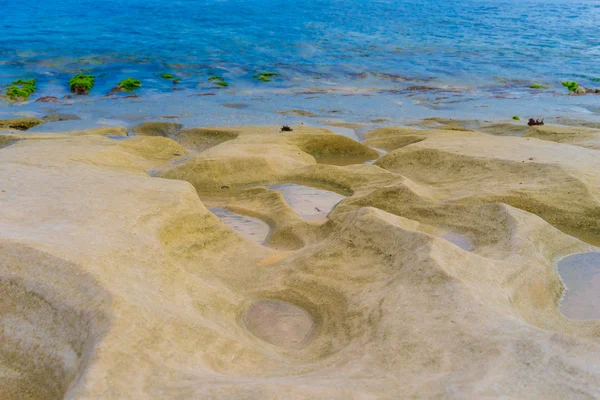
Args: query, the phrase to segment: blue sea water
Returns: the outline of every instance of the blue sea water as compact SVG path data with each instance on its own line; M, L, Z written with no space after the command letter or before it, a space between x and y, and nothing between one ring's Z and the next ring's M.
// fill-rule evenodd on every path
M600 87L600 2L591 0L249 0L28 0L12 1L0 0L0 85L25 77L37 77L39 89L26 105L0 104L0 114L41 113L54 106L32 103L38 96L66 96L70 76L81 71L97 75L97 84L90 96L62 102L97 120L102 114L106 123L138 118L176 117L206 123L254 122L280 109L298 108L345 119L386 117L394 120L431 115L463 116L484 115L502 119L524 110L538 116L562 114L597 118L600 111L600 96L568 96L560 81L575 80L586 87ZM137 99L106 100L106 95L119 80L132 76L144 82ZM254 73L271 70L280 74L270 82L261 82L253 77ZM223 76L230 86L222 89L207 80L211 73ZM155 75L168 72L182 79L177 85ZM529 89L532 83L547 85L547 90ZM245 106L230 108L232 103Z

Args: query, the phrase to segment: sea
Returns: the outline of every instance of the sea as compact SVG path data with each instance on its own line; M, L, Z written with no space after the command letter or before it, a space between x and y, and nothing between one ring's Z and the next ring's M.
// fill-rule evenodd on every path
M81 119L40 125L33 130L77 129L84 126L129 125L148 120L178 121L186 125L294 124L326 125L332 121L403 125L425 117L470 118L507 121L514 116L552 119L562 117L600 121L600 95L572 96L560 82L573 80L586 87L600 87L600 0L149 0L0 0L0 88L17 79L36 78L38 89L26 103L0 102L0 118L65 113L78 115ZM97 83L88 96L69 96L68 80L76 73L94 74ZM109 92L120 80L131 77L141 80L142 86L132 93L116 94ZM61 103L35 102L44 95L57 97ZM258 77L266 71L277 74L262 81ZM220 76L227 86L216 85L213 76ZM159 74L171 74L179 80L163 79Z

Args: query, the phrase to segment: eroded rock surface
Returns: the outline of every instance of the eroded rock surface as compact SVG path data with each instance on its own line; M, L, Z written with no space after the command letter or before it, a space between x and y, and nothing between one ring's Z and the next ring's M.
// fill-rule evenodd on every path
M597 252L600 172L597 150L531 138L502 137L457 130L409 131L391 128L367 136L393 151L372 165L340 166L316 163L317 142L340 156L368 150L366 146L323 130L300 128L288 136L272 128L239 127L177 132L172 137L138 136L116 141L94 131L53 134L12 134L19 141L0 150L0 366L0 397L8 399L165 399L213 398L358 399L437 398L594 398L600 385L600 320L569 320L557 310L564 288L554 262L572 253ZM328 188L346 196L323 221L307 221L294 212L280 192L265 186L287 183ZM255 216L268 223L272 230L264 246L242 238L207 209L207 205ZM469 252L446 239L449 232L459 233L473 245ZM148 170L158 171L158 177L149 177Z

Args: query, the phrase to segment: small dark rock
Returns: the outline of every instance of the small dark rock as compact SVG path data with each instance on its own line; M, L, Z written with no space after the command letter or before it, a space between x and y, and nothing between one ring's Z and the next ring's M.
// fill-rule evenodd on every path
M531 126L544 125L544 119L536 119L530 118L528 122L528 125Z
M235 109L244 109L249 107L249 105L248 104L240 103L222 103L224 104L220 104L224 107Z
M287 126L283 125L285 126L282 126L281 131L284 132L290 132L294 130L291 127Z
M229 189L229 186L223 185L225 186L221 186L221 189L224 190Z
M72 114L52 113L42 116L42 120L46 122L57 122L75 120L80 120L81 118L76 115Z
M85 86L76 84L76 85L71 86L71 92L72 92L78 95L85 95L89 94L89 89Z

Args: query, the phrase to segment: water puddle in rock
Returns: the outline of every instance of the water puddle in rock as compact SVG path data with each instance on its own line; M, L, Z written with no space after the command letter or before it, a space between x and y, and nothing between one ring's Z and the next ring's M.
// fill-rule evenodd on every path
M328 190L318 189L306 186L294 184L280 184L282 185L266 186L270 189L279 191L283 196L288 205L300 216L305 219L322 221L326 220L327 216L333 209L345 196L339 194Z
M586 253L575 254L562 259L558 264L558 271L565 284L567 289L563 298L559 306L559 310L568 318L581 320L600 319L600 252L590 252Z
M275 300L260 300L251 305L244 313L242 317L242 321L246 328L255 336L266 342L279 347L290 348L303 348L310 339L314 326L314 322L310 314L304 310L296 306L286 302Z
M457 233L451 232L442 236L442 238L454 244L460 248L464 250L469 251L473 248L472 244L468 238L463 235Z
M380 154L381 155L377 158L373 160L368 161L363 164L367 165L372 165L378 160L385 156L387 153L388 155L388 151L378 148L372 148L375 150L379 152Z
M259 244L263 244L268 236L270 229L269 225L260 219L241 215L222 208L210 208L209 210L230 228L242 237Z

